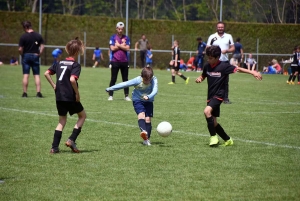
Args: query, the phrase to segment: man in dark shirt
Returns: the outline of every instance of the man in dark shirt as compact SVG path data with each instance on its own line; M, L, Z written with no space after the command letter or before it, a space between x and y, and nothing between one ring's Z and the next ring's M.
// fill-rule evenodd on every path
M197 39L198 43L197 52L197 56L194 62L195 62L195 66L197 67L197 72L199 72L203 69L204 59L205 54L206 44L207 43L203 42L201 37L198 37Z
M242 61L244 56L243 47L241 43L240 42L241 39L239 37L235 40L237 41L234 43L235 50L233 54L233 58L236 60L239 65L240 67L241 65L241 61Z
M30 66L32 69L35 81L36 89L37 92L36 97L41 98L43 97L41 93L40 71L40 64L39 59L44 49L44 41L42 37L39 33L34 32L32 28L31 22L27 21L22 22L22 24L25 33L20 37L19 44L19 53L22 57L23 79L23 92L22 97L27 97L28 80L29 78L30 70Z
M209 146L216 146L220 143L216 134L217 134L225 141L224 146L228 146L233 145L233 141L227 134L221 126L217 121L217 119L220 115L220 106L224 99L226 90L225 87L226 82L228 79L229 74L234 73L238 71L245 73L252 74L256 79L260 80L262 79L261 74L255 71L251 71L237 66L233 66L226 62L221 62L219 59L221 55L221 50L219 46L211 46L206 49L207 60L208 62L204 67L202 75L196 79L196 83L201 83L207 77L208 88L207 101L207 105L204 110L204 114L206 119L209 132L211 136Z

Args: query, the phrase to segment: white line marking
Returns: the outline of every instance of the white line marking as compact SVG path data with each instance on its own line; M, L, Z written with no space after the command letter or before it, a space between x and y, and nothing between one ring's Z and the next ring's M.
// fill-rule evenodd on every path
M296 146L287 145L283 145L267 142L263 142L252 140L248 140L236 138L232 138L236 141L244 142L247 143L260 144L269 146L273 146L277 147L293 149L299 149L300 151L300 147ZM23 113L27 113L31 114L48 116L57 117L57 115L43 113L43 112L30 111L26 110L22 110L10 108L6 108L0 107L0 109L8 111L19 112ZM120 123L112 122L101 120L99 120L89 119L87 117L86 121L109 124L122 126L129 127L138 127L135 125L126 124ZM177 130L173 130L172 132L177 133L179 133L191 135L195 135L203 137L209 137L209 135L207 134L203 134L190 132L186 132ZM76 119L78 117L68 117Z

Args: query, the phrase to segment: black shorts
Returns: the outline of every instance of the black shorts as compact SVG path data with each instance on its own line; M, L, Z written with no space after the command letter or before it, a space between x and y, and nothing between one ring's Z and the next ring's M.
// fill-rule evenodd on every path
M299 73L299 66L296 64L291 64L291 70L293 75L297 70Z
M175 67L175 64L173 64L172 69L176 70L174 71L179 71L180 66L180 62L177 62L177 67ZM175 62L174 61L174 63L175 63Z
M216 98L212 98L208 103L207 101L207 106L208 106L212 107L213 111L212 110L212 115L215 117L219 117L220 115L220 106L223 101L224 100L220 100Z
M79 113L84 110L84 109L81 103L79 102L74 102L60 101L56 101L56 105L59 117L60 116L66 116L68 112L71 116L76 113L76 114Z

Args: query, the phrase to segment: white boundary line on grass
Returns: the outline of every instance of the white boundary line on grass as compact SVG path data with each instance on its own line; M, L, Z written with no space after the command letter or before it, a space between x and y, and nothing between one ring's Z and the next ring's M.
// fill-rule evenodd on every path
M248 143L261 144L269 146L273 146L277 147L293 149L299 149L300 151L300 147L297 146L283 145L267 142L263 142L252 140L248 140L236 138L234 138L235 141L239 141ZM57 117L57 115L43 113L43 112L30 111L26 110L22 110L10 108L6 108L0 107L0 109L8 111L16 112L27 113L31 114L48 116ZM136 127L136 124L135 126L133 125L120 123L112 122L102 120L86 119L86 121L94 122L99 123L103 123L117 125L129 127ZM180 131L176 130L173 130L174 133L181 133L191 135L195 135L203 137L209 137L209 135L205 134L201 134L197 133ZM71 118L76 118L74 117L68 117Z

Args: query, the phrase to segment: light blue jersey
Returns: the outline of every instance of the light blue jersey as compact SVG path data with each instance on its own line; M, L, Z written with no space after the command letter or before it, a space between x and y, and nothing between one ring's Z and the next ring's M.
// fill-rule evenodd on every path
M132 86L134 86L134 90L132 92L132 100L135 101L153 102L154 100L154 98L158 91L158 82L156 77L154 75L152 78L151 82L147 85L146 86L143 82L143 78L140 76L137 77L132 79L125 82L120 83L115 85L105 89L107 90L105 91L114 91ZM144 100L143 97L144 96L148 96L149 99L148 100Z

